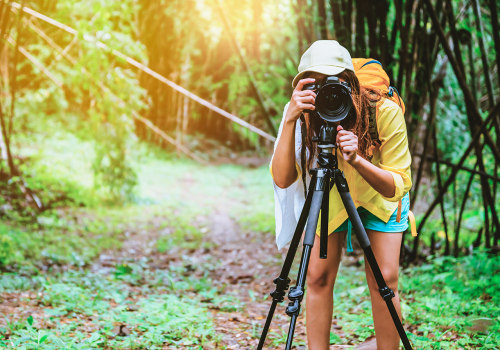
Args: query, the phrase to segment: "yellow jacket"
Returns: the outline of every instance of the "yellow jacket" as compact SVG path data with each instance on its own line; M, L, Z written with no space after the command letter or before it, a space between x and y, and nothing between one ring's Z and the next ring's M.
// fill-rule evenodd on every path
M343 171L349 186L350 193L356 207L361 206L386 223L398 206L398 202L410 189L412 185L411 176L411 158L408 145L406 125L402 111L397 104L388 99L384 99L378 103L377 126L381 143L380 147L374 149L371 163L391 173L394 179L395 187L395 195L391 198L384 197L370 186L354 168L344 161L338 149L338 161L339 169ZM300 125L297 125L295 135L296 167L299 173L295 182L286 189L282 189L274 184L276 211L276 239L279 249L290 241L305 199L301 177L300 156L301 142ZM330 194L329 219L328 232L332 232L340 226L348 217L338 192L334 186ZM276 143L278 143L282 128L281 124ZM283 115L286 114L287 105Z

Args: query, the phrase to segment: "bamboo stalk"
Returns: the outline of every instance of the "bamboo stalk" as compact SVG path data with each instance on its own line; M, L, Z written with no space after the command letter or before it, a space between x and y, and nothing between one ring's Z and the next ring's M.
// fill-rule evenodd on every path
M492 31L494 42L496 58L497 70L498 80L498 84L500 84L500 36L499 19L497 9L498 4L498 0L489 0L488 2L490 10L491 23L492 27Z
M485 245L486 249L491 247L490 236L490 223L488 209L488 203L485 201L483 201L484 218L484 222L485 232L484 230L485 236ZM483 197L485 196L484 191L486 190L483 186L482 189L483 193Z
M40 62L23 47L22 46L18 46L18 51L24 56L37 68L41 71L60 88L64 87L63 86L63 83L57 78ZM15 42L10 36L7 40L11 45L15 46Z
M453 6L450 0L445 0L445 14L448 18L448 21L453 44L453 50L455 59L457 63L457 66L461 73L461 79L465 79L463 80L466 81L466 77L465 72L464 65L462 57L462 53L460 49L458 37L458 33L456 29L455 23L455 19L453 10Z
M378 52L378 42L376 34L377 30L377 21L376 17L374 13L372 13L373 9L374 2L370 0L364 0L364 6L367 11L367 15L366 18L368 26L368 37L369 57L377 58L380 59Z
M357 57L365 57L366 55L365 27L365 12L363 0L356 0L356 30L355 51Z
M412 209L418 197L420 186L421 180L423 175L424 169L426 162L427 157L420 157L420 160L418 164L417 172L415 182L413 188L411 202L410 206ZM425 115L422 119L425 121L424 125L426 125L424 137L423 144L422 154L427 154L428 144L429 146L430 131L431 127L428 125L432 125L433 121L434 115L429 115L426 119ZM431 96L432 100L430 102L432 105L438 98Z
M426 81L424 79L420 82L418 78L420 77L418 73L421 72L417 69L421 50L420 40L427 39L426 31L424 31L421 25L422 14L421 3L422 2L418 1L415 4L415 9L411 12L415 14L411 20L411 24L407 30L411 30L412 27L411 45L409 49L413 55L407 55L407 61L404 67L404 82L398 86L409 95L408 106L417 105L412 101L415 96L415 90L411 88L414 83L412 80L412 76L415 71L417 79L416 84ZM423 60L428 61L424 57ZM432 70L427 67L427 69Z
M22 34L21 22L23 13L21 11L18 16L17 20L16 29L17 34L16 36L13 62L11 66L9 84L10 82L10 90L11 98L9 119L8 130L5 135L7 138L7 143L10 144L10 136L12 135L13 121L14 116L15 112L16 99L17 87L17 69L19 46L20 39ZM24 0L21 3L21 10L24 6Z
M436 159L435 166L436 164L436 173L437 177L438 191L441 191L442 187L442 183L440 171L440 164L438 156L437 147L436 125L435 124L431 126L433 130L432 129L433 143L433 152ZM443 222L445 235L445 250L444 254L449 256L450 252L449 237L448 230L448 226L445 212L444 203L444 197L442 197L440 202L441 214ZM432 112L435 113L435 111Z
M184 143L184 135L186 135L188 129L188 125L189 117L188 119L189 113L189 99L185 96L184 95L183 102L183 110L182 117L181 140L180 142L182 146Z
M500 30L498 22L498 14L497 9L498 1L493 0L489 0L488 3L490 10L491 24L493 37L493 41L495 46L495 52L497 68L497 76L498 80L497 83L500 84ZM496 120L497 142L497 147L500 148L500 123L499 119ZM493 243L496 247L500 238L500 231L496 229L495 233L495 237ZM493 197L496 201L498 187L496 182L493 186ZM497 170L500 163L500 160L495 159L495 174Z
M413 10L413 6L414 0L406 0L404 9L405 15L405 21L402 27L403 29L401 33L400 64L398 75L396 83L400 87L400 91L403 95L405 93L403 84L403 80L405 68L409 64L407 63L408 47L408 40L410 32L410 25L411 19L414 15Z
M326 25L327 18L326 11L325 0L317 0L318 12L318 22L320 37L319 39L325 40L328 39L327 30L327 23Z
M342 36L343 24L341 18L341 4L339 0L331 0L329 1L330 5L330 11L332 19L333 29L333 35L334 39L342 43Z
M9 18L11 11L9 11L9 5L6 0L2 0L1 2L0 11L0 38L3 38L8 32L7 28L10 23Z
M397 34L402 32L402 5L401 1L394 1L395 9L395 21L393 22L393 26L391 32L390 43L390 47L394 49L396 46L396 40ZM392 64L392 54L391 57L391 62L388 62L388 64ZM396 80L395 79L391 77L394 82Z
M345 31L345 42L349 47L349 52L353 52L354 44L353 42L354 38L353 34L355 26L355 22L353 19L353 10L355 2L351 0L344 0L342 3L342 9L341 7L342 15L343 27Z
M296 14L297 39L298 43L298 53L296 53L300 56L304 51L304 46L305 28L302 14L304 10L303 8L304 0L295 0L292 4L292 8L293 8Z
M466 83L463 73L463 65L460 67L461 60L456 58L452 52L445 38L442 27L440 25L433 7L429 0L424 0L426 4L435 28L438 33L442 45L446 53L449 58L458 81L464 95L467 109L467 114L472 134L473 131L482 120L473 97ZM491 194L489 183L484 177L481 177L481 183L483 190L483 200L491 209L493 222L497 231L500 231L500 221L497 214L495 204ZM497 161L500 159L500 153L488 131L486 129L484 134L486 143L491 150ZM482 151L477 143L473 144L480 171L484 171L484 165ZM458 41L456 33L451 30L454 46L458 46ZM453 26L454 23L451 19L450 26Z
M177 107L175 131L176 138L175 136L176 146L177 152L179 152L181 142L181 121L183 109L182 98L183 100L183 95L179 94L177 94Z
M476 25L477 29L480 34L478 39L483 69L483 74L485 81L487 90L489 105L490 107L494 105L493 89L491 80L490 75L489 68L485 46L484 41L484 32L483 25L480 12L480 6L478 0L474 0L473 9L475 14L476 20ZM497 132L498 130L498 124L497 126Z
M388 46L389 37L387 29L387 15L389 11L389 4L387 0L381 0L383 1L373 2L377 14L379 25L379 41L380 45L379 50L379 55L383 62L389 62L389 57L391 56L389 52L389 44Z
M5 116L3 112L3 107L0 99L0 124L3 141L3 145L5 146L6 161L7 161L8 168L10 172L9 177L10 178L16 174L16 170L14 166L10 149L9 141L8 137L6 137L7 130L6 129Z
M481 239L484 228L484 226L482 227L478 230L478 232L477 236L473 244L474 247L476 248L480 246Z
M436 105L440 87L442 87L443 83L446 73L446 67L448 60L444 59L441 63L439 70L436 76L431 83L427 81L428 90L433 92L428 95L430 103L431 109L429 118L424 125L433 125L435 117L436 112L435 105ZM414 187L414 191L412 193L411 206L412 208L418 196L420 183L422 178L426 157L420 157L420 160ZM427 154L427 149L429 141L430 133L430 127L427 127L425 130L424 142L423 143L424 147L422 153L423 154Z
M471 173L465 190L458 217L456 229L455 227L454 249L454 257L458 257L459 248L458 241L460 236L460 232L463 215L470 190L474 176L474 173ZM474 170L477 166L477 161L474 168Z

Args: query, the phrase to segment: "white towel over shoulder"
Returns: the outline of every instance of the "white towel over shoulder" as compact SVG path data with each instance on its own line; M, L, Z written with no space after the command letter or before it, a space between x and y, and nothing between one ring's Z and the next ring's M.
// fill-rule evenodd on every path
M300 175L297 180L287 188L279 188L273 180L274 189L275 207L276 239L276 243L279 250L290 242L292 238L305 201L303 184ZM297 121L295 132L295 158L296 162L300 167L301 137L301 132L300 121ZM289 103L284 108L283 116L280 125L277 138L274 147L275 150L281 135L285 117ZM310 180L309 174L305 179L308 187ZM271 158L270 167L272 162Z

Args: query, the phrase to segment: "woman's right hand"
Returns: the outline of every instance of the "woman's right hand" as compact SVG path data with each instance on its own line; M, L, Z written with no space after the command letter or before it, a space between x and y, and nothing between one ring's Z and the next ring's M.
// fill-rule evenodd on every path
M305 110L314 110L315 108L314 102L315 104L316 93L311 90L302 90L305 84L309 84L315 82L315 78L308 78L304 79L301 79L296 86L292 94L292 95L285 118L286 122L296 122L300 117Z

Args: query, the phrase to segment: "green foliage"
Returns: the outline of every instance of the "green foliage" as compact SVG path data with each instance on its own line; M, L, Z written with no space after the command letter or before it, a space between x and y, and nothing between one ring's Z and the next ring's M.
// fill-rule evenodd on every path
M91 142L82 140L64 129L63 121L46 119L38 122L38 126L45 130L54 130L53 133L29 133L18 136L19 143L23 146L16 146L16 152L26 160L20 167L28 187L38 194L45 207L54 207L67 205L79 205L92 206L97 204L100 200L93 188L93 176L91 164L94 156L94 150ZM75 116L68 115L66 119L68 123L74 122Z
M401 279L402 293L408 295L403 312L409 323L416 327L419 337L415 339L416 345L422 346L432 343L435 348L448 349L454 349L458 347L487 349L496 347L499 341L500 295L498 291L500 258L479 252L473 255L457 259L448 257L430 258L428 264L406 270ZM477 325L481 319L489 320L490 326L478 330ZM453 339L452 333L460 333L460 340ZM435 290L434 294L429 294L428 290Z
M70 131L78 137L90 142L88 149L93 156L91 169L94 173L93 187L98 195L112 202L130 198L137 179L134 169L130 166L130 149L136 147L136 140L132 114L144 107L144 91L140 86L135 73L126 62L114 57L110 50L116 49L145 62L144 48L134 37L135 29L134 16L137 9L135 1L105 3L101 1L60 1L45 14L76 28L79 33L78 43L71 44L72 49L66 52L70 59L54 59L57 50L48 45L26 27L24 34L27 39L27 49L38 53L37 59L43 62L51 62L49 71L65 85L63 90L54 86L52 82L45 80L37 80L37 88L33 90L31 85L24 84L24 76L20 77L21 86L25 86L18 93L16 125L23 125L23 131L30 138L53 133L58 129L46 129L48 125L45 119L61 121L58 126ZM63 47L71 42L72 36L61 31L56 33L53 38L58 46ZM107 45L109 49L105 50L97 46L97 40ZM43 78L42 72L32 72ZM44 180L33 180L42 184Z
M45 264L69 264L80 266L87 264L103 250L112 247L121 246L119 235L121 231L115 228L116 221L108 221L109 217L89 215L84 210L75 210L70 213L75 217L40 216L37 223L25 225L0 223L0 267L15 265L29 269L40 267Z
M412 266L400 272L399 291L402 302L403 324L407 330L407 334L415 349L493 349L498 348L500 320L500 294L498 290L500 258L480 251L472 255L458 259L450 257L430 257L427 262L419 266ZM361 259L359 264L341 264L334 291L334 322L341 330L330 334L331 344L356 344L374 335L370 298ZM286 334L270 333L275 345L284 344L286 340Z
M205 236L211 228L206 219L218 209L231 216L236 229L271 231L273 222L264 215L272 216L272 196L268 166L252 169L230 165L206 167L170 156L156 155L152 148L141 160L139 194L134 205L111 208L69 210L56 216L44 216L32 231L19 226L0 226L0 236L6 243L1 245L3 264L8 268L18 265L24 266L23 273L5 273L0 276L0 293L16 294L33 291L29 299L44 312L28 313L33 304L21 305L26 312L15 312L25 318L9 317L8 323L0 329L0 344L7 348L46 349L57 348L74 349L106 347L120 349L160 348L165 346L191 348L218 346L220 340L215 331L209 310L220 312L239 312L244 310L244 303L210 277L212 272L222 268L222 262L212 258L200 263L198 254L185 254L204 245L211 249ZM499 257L478 253L460 259L432 257L422 266L408 268L401 272L400 285L404 323L411 331L410 338L416 348L457 349L462 348L495 348L497 342L500 296L497 290ZM347 259L348 264L342 264L335 287L334 320L341 330L330 334L331 341L336 344L359 343L374 334L369 295L362 265ZM127 257L112 260L103 267L95 258L106 251L106 256L121 246L123 240L140 239L149 239L148 244L153 250L151 255L133 259ZM271 332L269 341L278 346L286 341L286 333ZM176 258L173 262L164 267L152 258L159 253ZM54 266L42 275L29 266ZM252 337L259 338L260 323L255 323ZM74 267L59 272L57 267L68 263ZM483 324L489 325L480 332L476 329ZM252 291L249 298L255 301L257 297Z
M500 309L500 295L498 291L500 258L482 253L477 253L473 255L457 259L449 257L429 258L428 262L420 266L408 268L400 272L400 293L402 301L403 324L410 329L408 335L415 349L456 349L469 348L492 349L497 347L499 341ZM334 317L336 325L342 327L341 335L331 333L332 344L358 343L374 335L369 293L366 285L364 269L360 266L347 266L342 264L338 275L334 293ZM286 337L275 340L279 344L284 344ZM478 325L485 324L490 325L478 331Z
M102 347L117 349L159 349L166 345L187 347L205 344L211 344L217 340L209 314L199 298L185 297L186 290L158 294L155 286L143 285L141 290L130 289L121 278L106 279L103 275L87 272L68 271L62 274L39 278L41 289L39 294L40 302L44 307L44 317L30 315L25 321L12 322L0 328L0 345L10 349L52 349L56 348L79 349ZM149 270L133 267L132 270L143 270L143 278L149 275ZM4 287L7 279L3 278L0 286ZM203 288L208 289L208 280ZM175 278L185 278L181 274ZM10 334L8 341L4 336ZM164 275L165 271L156 272ZM89 320L94 326L88 325Z
M187 253L214 246L206 237L212 217L221 214L225 221L213 224L229 231L252 231L269 234L274 231L272 188L267 165L254 169L231 165L205 167L138 143L133 112L153 112L150 100L163 92L155 85L146 97L144 79L126 62L112 53L113 48L157 68L166 76L262 128L265 124L247 72L231 46L228 31L222 28L219 13L211 1L135 1L67 0L54 2L31 1L26 4L78 30L78 38L35 21L76 63L64 58L23 23L22 44L64 85L62 89L46 78L43 72L23 58L18 64L16 109L12 147L27 186L41 196L44 205L66 209L45 211L28 224L12 207L0 225L0 268L5 271L0 277L0 293L27 294L0 329L0 346L15 349L86 349L91 348L140 349L220 347L209 310L240 312L244 304L209 277L222 263L213 259L201 263ZM423 265L406 269L400 279L403 313L416 348L454 349L463 348L496 348L499 342L499 257L476 252L460 259L432 257ZM251 11L260 2L228 0L223 5L275 124L281 119L281 110L291 96L290 82L298 67L297 20L301 17L287 0L262 2L261 13ZM358 266L343 266L335 287L335 319L343 332L330 334L331 343L355 343L374 335L364 271ZM438 151L444 159L455 163L471 140L462 92L451 68L447 67L437 106ZM462 248L471 246L485 218L478 181L474 181L465 211L460 241ZM148 239L151 256L163 255L175 260L167 266L154 264L148 255L137 259L113 255L131 238ZM457 220L457 198L463 197L468 176L460 174L453 192L446 196L445 209L450 228ZM471 68L480 66L477 41L480 36L468 18L458 26L472 30L476 61L470 62L463 51L468 76L474 76ZM432 233L442 241L443 224L437 218L428 224L422 239L429 246ZM474 86L468 81L485 118L484 78L479 74ZM163 109L176 95L160 98L161 127L169 131L172 111ZM400 70L401 38L395 37L393 52L395 61L389 66L395 76ZM318 19L314 2L309 1L303 10L313 29ZM485 36L490 63L495 60L490 24L487 20ZM239 126L232 127L257 148L261 138ZM274 346L285 343L286 331L269 335ZM414 84L415 104L425 92L425 84ZM496 161L490 152L484 152L485 165L492 170ZM194 137L187 142L191 148L203 149L205 144ZM390 4L388 22L392 26L397 17L394 4ZM194 109L190 114L205 118L207 111ZM100 260L108 254L115 256L107 266ZM471 156L465 166L475 167L475 156ZM442 164L438 170L446 177L448 169ZM8 207L6 198L1 198L0 207ZM258 28L253 19L261 14ZM1 104L9 110L9 100ZM413 123L422 115L412 115ZM255 301L255 293L250 292L250 300ZM259 337L254 324L253 337ZM464 2L454 2L456 9ZM317 35L312 28L311 39Z
M85 132L91 133L96 143L96 156L93 163L93 168L96 175L95 183L104 191L106 197L115 200L127 198L136 183L136 176L128 161L128 149L134 147L133 126L131 114L142 107L143 90L139 86L134 73L121 67L121 63L109 59L110 53L97 49L94 43L83 41L83 53L79 58L79 65L89 73L73 76L69 83L73 86L83 86L82 90L73 92L80 101L92 100L88 109L84 111L88 118L89 125ZM97 36L97 40L103 40L112 47L129 46L137 46L138 44L125 35L114 35L107 30L109 11L119 11L123 3L114 3L98 12L102 18L97 18L96 23L103 23L104 28L92 26L94 31L102 34ZM102 82L106 82L104 91L101 86ZM80 23L88 23L86 20Z
M31 1L27 5L78 29L78 40L72 43L72 36L60 30L47 32L57 45L64 48L71 43L66 53L74 59L75 65L54 52L54 48L36 35L27 25L23 30L21 43L64 85L62 90L45 77L42 71L22 58L18 65L18 88L14 131L20 130L22 143L17 148L26 148L26 140L47 136L62 127L88 143L85 151L92 154L89 167L92 171L91 191L85 191L61 176L56 182L50 178L51 166L41 167L27 181L37 190L46 190L49 202L60 200L60 192L67 194L68 200L88 206L96 198L116 202L135 198L134 188L137 184L137 169L134 165L133 150L138 147L132 115L135 110L160 115L159 126L168 131L175 124L169 115L178 113L167 108L175 97L170 88L141 80L128 63L112 54L112 50L116 49L142 62L147 62L165 75L207 99L266 129L256 97L250 85L250 76L232 46L229 30L223 27L218 8L210 1L128 1L114 2L67 0L54 3ZM261 2L227 0L223 8L231 23L231 31L242 48L242 53L254 74L256 82L275 125L280 121L282 108L288 100L291 92L290 81L296 71L301 47L306 44L302 34L309 31L306 40L314 40L318 35L319 16L316 2L305 2L300 10L284 0ZM470 126L466 116L464 98L451 66L447 63L443 86L439 91L437 110L438 145L440 156L452 162L458 160L470 140ZM474 56L471 63L465 44L462 48L462 59L466 64L467 82L477 99L483 118L487 113L485 85L478 41L484 39L490 66L495 59L490 18L483 18L485 32L482 38L476 27L471 7L458 0L452 4L455 10L462 9L456 28L471 31ZM415 97L408 111L419 115L408 116L414 122L421 121L423 109L418 106L426 102L418 98L426 93L426 83L419 82L403 95ZM393 78L399 75L403 36L395 35L390 52L394 59L387 64ZM332 20L332 2L326 2L329 33L337 38L342 25ZM234 124L233 129L252 145L260 145L260 137ZM479 207L481 200L481 186L473 186L467 211ZM463 225L467 233L461 246L471 242L471 233L479 230L482 223L472 220ZM395 4L389 3L387 22L390 37L398 19ZM430 35L433 29L424 13L419 13L420 23ZM446 195L446 212L459 210L451 195ZM444 60L438 50L438 59L433 67L432 75L437 76ZM466 177L459 175L456 194L463 195ZM490 152L484 152L486 168L493 168L495 159ZM191 115L206 116L206 111L189 105ZM45 123L45 119L57 120L61 123L54 130ZM303 21L309 28L304 31L298 30L297 20ZM33 165L30 158L22 167L29 172ZM405 79L416 80L416 73L411 70ZM496 97L498 89L495 75L491 73ZM471 156L466 165L474 168L475 157ZM142 86L151 86L148 98ZM254 222L264 222L263 218L256 214ZM414 140L421 136L419 132L409 136ZM153 106L150 102L157 98L161 103ZM267 222L259 230L273 227ZM415 62L414 67L424 66L424 62ZM412 33L411 23L404 23ZM408 52L415 48L409 42ZM345 46L357 46L348 41ZM440 172L447 172L442 164ZM358 15L354 8L353 19Z

